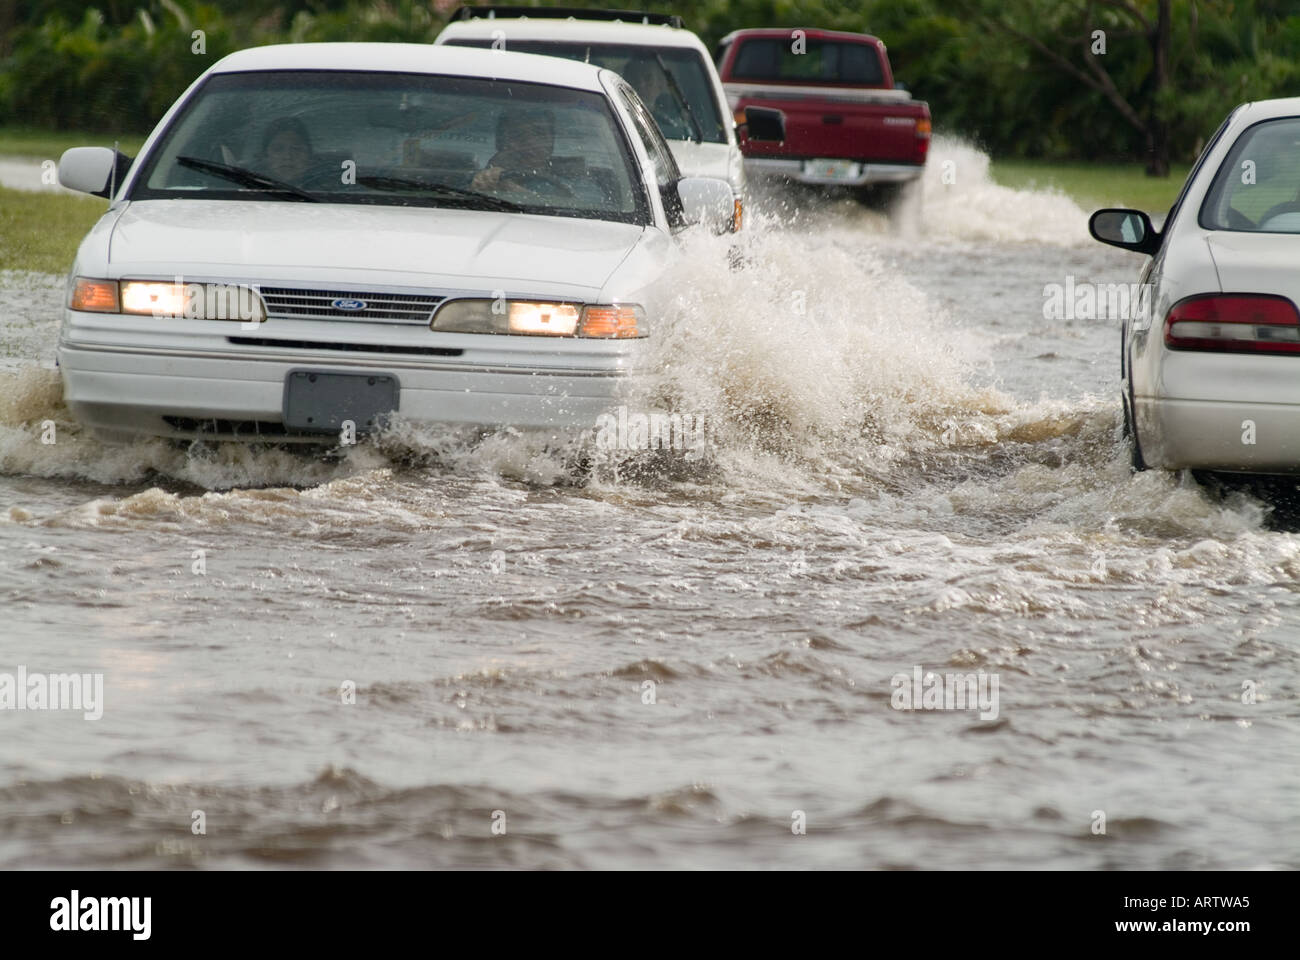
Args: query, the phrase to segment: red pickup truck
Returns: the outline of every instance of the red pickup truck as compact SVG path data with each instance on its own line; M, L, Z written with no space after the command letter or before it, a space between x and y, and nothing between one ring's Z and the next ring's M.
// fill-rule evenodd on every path
M858 187L877 184L901 184L921 176L930 144L931 120L928 105L896 87L884 43L874 36L826 30L766 28L737 30L723 38L715 54L723 84L741 131L740 143L748 175L783 177L804 183ZM785 114L785 140L778 142L750 141L744 134L744 110L752 105L773 108Z

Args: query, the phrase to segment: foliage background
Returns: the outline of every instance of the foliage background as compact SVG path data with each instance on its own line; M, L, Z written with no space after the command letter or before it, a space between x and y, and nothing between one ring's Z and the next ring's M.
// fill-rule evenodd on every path
M568 0L567 6L641 6L654 11L680 13L711 48L728 30L751 26L818 26L877 34L888 44L896 75L919 97L929 101L938 130L966 136L997 156L1084 160L1142 159L1144 138L1106 100L1031 45L998 25L1007 22L1078 62L1090 27L1108 31L1105 67L1126 100L1168 126L1173 161L1188 161L1233 105L1245 100L1300 95L1300 0L1171 0L1172 38L1168 87L1151 95L1151 51L1136 25L1153 16L1160 0L655 0L604 3ZM282 42L357 40L432 42L458 3L453 0L240 0L233 2L142 0L0 0L0 126L147 133L184 88L219 57L243 47ZM193 30L205 31L206 53L192 53Z

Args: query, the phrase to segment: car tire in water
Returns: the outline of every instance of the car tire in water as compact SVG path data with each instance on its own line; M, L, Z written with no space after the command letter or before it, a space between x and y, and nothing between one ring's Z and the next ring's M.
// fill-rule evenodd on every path
M1133 473L1142 472L1148 469L1142 454L1139 440L1137 435L1131 400L1131 392L1126 392L1122 397L1123 421L1123 437L1129 453L1130 467Z

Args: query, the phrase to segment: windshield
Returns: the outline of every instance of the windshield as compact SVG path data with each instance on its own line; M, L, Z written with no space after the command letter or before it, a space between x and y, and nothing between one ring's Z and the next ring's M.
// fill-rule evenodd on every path
M1255 124L1242 133L1219 169L1201 210L1201 225L1207 229L1255 232L1300 233L1300 118L1285 118Z
M351 204L377 204L495 210L649 223L648 201L626 141L604 94L547 85L409 74L332 71L267 71L214 75L196 92L153 148L133 188L131 198L265 199Z
M718 143L728 143L726 129L705 59L698 51L690 48L655 47L546 40L506 40L506 47L509 51L555 56L592 63L620 74L629 82L650 109L665 138L672 140L699 140ZM492 40L485 38L458 38L448 41L450 46L490 47Z
M805 49L795 50L786 38L766 37L752 37L742 41L730 70L730 80L778 82L801 84L855 85L872 86L884 83L879 56L874 46L867 43L807 39Z

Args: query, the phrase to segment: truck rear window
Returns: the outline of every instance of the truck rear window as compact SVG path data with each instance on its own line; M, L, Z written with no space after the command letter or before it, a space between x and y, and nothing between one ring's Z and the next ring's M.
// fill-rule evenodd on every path
M793 41L785 37L758 37L741 41L730 71L729 80L780 82L804 84L851 84L869 86L883 84L881 64L875 46L863 43L807 39L805 51L796 53Z

